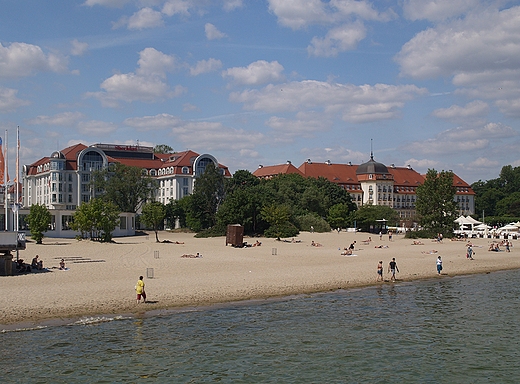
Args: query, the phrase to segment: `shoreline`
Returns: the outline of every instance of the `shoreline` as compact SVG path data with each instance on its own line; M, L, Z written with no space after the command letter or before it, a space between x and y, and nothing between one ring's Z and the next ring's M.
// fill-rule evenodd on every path
M299 243L287 243L261 237L262 247L234 248L225 245L225 238L196 239L192 234L161 232L158 238L172 243L156 243L154 234L116 239L115 245L68 239L44 238L44 246L29 242L26 250L20 252L20 257L29 262L36 253L48 268L57 265L61 258L65 258L69 271L50 270L50 272L4 277L0 277L0 285L8 301L0 317L0 330L22 325L37 326L41 324L93 317L112 316L142 316L154 312L191 310L235 303L281 299L294 296L395 283L375 281L377 261L383 260L384 278L388 281L387 266L390 259L395 256L400 270L396 284L430 279L489 273L520 268L520 258L516 256L516 239L510 252L486 252L491 239L471 239L476 249L475 260L467 260L465 256L465 242L445 240L443 244L423 239L424 245L411 245L413 240L394 235L394 242L387 238L363 244L367 233L301 233L298 237ZM136 304L134 286L139 275L144 275L149 303ZM341 256L339 250L356 240L356 257ZM444 273L439 277L435 270L436 255L441 255L444 261ZM182 254L195 254L197 251L204 255L200 259L182 258ZM146 278L147 268L153 268L154 278ZM311 247L311 240L324 245L319 247ZM389 248L374 248L381 244ZM250 243L254 239L243 238Z

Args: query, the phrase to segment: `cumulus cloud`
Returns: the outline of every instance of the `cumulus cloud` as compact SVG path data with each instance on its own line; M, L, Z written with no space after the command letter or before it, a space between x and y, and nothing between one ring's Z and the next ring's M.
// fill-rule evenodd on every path
M520 33L520 6L499 11L491 10L468 15L465 19L457 20L428 29L419 33L404 45L395 59L400 65L402 75L420 79L444 76L464 75L468 83L468 78L491 70L496 73L505 70L516 70L520 65L520 41L517 37Z
M28 105L31 103L29 101L20 99L16 97L18 90L13 89L9 88L5 88L0 86L0 113L5 113L15 111L17 108Z
M335 147L317 148L303 148L301 151L303 157L309 159L313 162L324 162L333 159L336 163L340 163L347 164L349 161L353 164L359 164L367 160L367 154L365 153L349 149L342 146L333 146Z
M190 68L190 75L194 76L219 70L222 66L222 62L219 60L213 58L209 58L211 59L198 61L195 66Z
M149 102L161 101L167 98L177 97L186 91L184 87L178 85L172 91L165 81L166 73L175 69L176 60L174 56L167 55L153 48L147 48L140 52L140 58L138 62L138 67L135 73L116 74L103 81L100 86L104 91L100 92L87 93L86 97L94 97L99 99L105 107L117 107L120 100L128 102L138 101Z
M478 158L468 163L466 166L469 169L480 170L484 168L493 168L497 167L501 165L498 161L489 159L490 158L482 157L478 157Z
M189 15L189 11L193 6L192 2L187 0L168 0L164 5L162 9L162 12L168 16L172 16L178 14L180 14Z
M277 17L280 24L295 30L315 24L329 25L348 22L353 19L368 20L387 21L396 17L396 14L391 9L381 12L375 9L369 1L361 0L332 0L327 2L319 0L269 0L269 10Z
M153 10L152 8L146 7L141 9L137 12L132 15L126 22L128 29L133 30L143 30L141 29L160 27L164 25L163 17L161 12Z
M330 57L335 56L339 53L356 48L358 43L366 37L366 27L360 22L344 25L330 30L324 38L314 37L307 49L309 55Z
M0 78L17 78L30 76L40 72L66 72L68 64L67 58L53 53L45 54L42 49L38 46L30 44L16 42L4 47L0 42Z
M424 19L432 21L441 21L453 17L459 16L470 10L477 8L480 4L480 0L459 0L455 1L451 0L405 0L403 4L403 12L405 17L411 20L417 20Z
M78 125L78 131L82 134L88 136L105 135L113 132L117 130L117 126L115 124L103 121L91 120L92 121L80 122Z
M207 39L210 40L220 39L225 37L228 36L224 33L218 30L217 27L210 23L206 23L205 26L205 34Z
M301 137L313 137L315 133L328 130L332 124L330 120L324 119L322 115L315 113L299 112L295 119L291 119L275 116L270 117L265 123L268 127L272 128L275 133L273 137L275 141L292 141L296 138Z
M406 166L410 165L413 169L422 169L426 170L430 168L434 168L438 166L439 162L434 160L428 159L420 159L410 158L404 162L403 166Z
M79 121L85 117L83 113L77 112L64 112L52 116L40 115L27 121L28 124L37 125L41 125L62 126L69 127L75 125Z
M399 109L403 107L405 102L427 94L427 89L419 88L414 85L401 85L397 86L384 84L368 85L336 84L310 80L298 82L292 82L279 85L269 85L260 90L248 90L241 92L235 92L230 95L231 101L243 103L246 109L270 112L280 112L319 111L330 116L339 114L343 120L356 123L367 122L399 117Z
M231 78L235 83L245 85L258 85L273 82L283 81L284 77L282 73L284 69L283 66L276 61L268 62L264 60L260 60L250 64L248 67L238 67L230 68L222 72L222 76Z
M468 128L460 127L442 132L435 137L427 140L414 142L403 146L402 150L423 155L441 155L458 154L477 151L479 153L484 150L491 151L494 145L501 145L504 139L510 139L519 135L512 127L497 123L488 123L476 128Z
M467 104L463 108L457 105L453 105L448 108L443 108L433 111L432 115L442 119L453 120L457 121L463 119L485 116L489 113L489 105L481 100L476 100Z
M153 48L148 47L141 51L139 55L137 74L141 76L157 76L161 78L165 78L167 72L170 72L176 69L176 59L174 55L167 55Z
M77 39L73 39L71 43L72 47L71 50L71 54L74 56L82 56L88 49L88 43L79 42Z
M223 9L226 11L231 11L237 8L239 8L243 6L243 4L242 0L224 0Z

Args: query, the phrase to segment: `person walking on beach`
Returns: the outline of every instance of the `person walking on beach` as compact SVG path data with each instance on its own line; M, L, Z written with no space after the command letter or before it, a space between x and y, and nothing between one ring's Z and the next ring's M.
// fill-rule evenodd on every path
M439 255L436 262L437 268L437 272L440 276L442 269L442 260L440 255Z
M376 282L379 281L384 281L383 276L383 261L379 261L377 268L377 277Z
M469 245L468 243L467 252L467 258L471 260L473 260L473 256L472 258L473 253L474 253L472 248L470 243Z
M135 288L137 296L137 303L138 305L141 301L141 296L143 299L144 303L146 303L145 283L144 284L143 277L144 276L140 276L138 281L136 284Z
M399 271L395 258L392 258L392 261L390 261L388 269L388 272L391 273L391 277L390 279L391 281L395 281L396 279L396 275L395 277L396 272L400 272Z

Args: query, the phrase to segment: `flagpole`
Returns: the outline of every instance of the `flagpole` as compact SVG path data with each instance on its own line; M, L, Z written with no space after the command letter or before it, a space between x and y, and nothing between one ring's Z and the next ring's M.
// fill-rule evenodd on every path
M5 219L5 231L8 231L8 204L7 177L8 179L7 172L8 168L7 166L8 162L7 155L7 146L8 132L9 131L5 130L5 135L4 139L5 143L4 156L4 197Z
M19 228L19 186L20 182L19 175L19 151L20 147L19 130L19 126L17 126L17 140L16 161L16 184L15 191L16 195L15 199L16 209L16 214L15 227L12 229L16 232L18 232Z

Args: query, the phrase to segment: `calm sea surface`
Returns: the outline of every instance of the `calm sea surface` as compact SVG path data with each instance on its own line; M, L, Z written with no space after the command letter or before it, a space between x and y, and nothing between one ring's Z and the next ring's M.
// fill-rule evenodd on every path
M88 319L72 324L29 330L0 332L0 383L11 383L309 383L516 383L520 381L520 270L407 283L386 284L376 287L268 301L242 303L195 311L181 311L140 318Z

